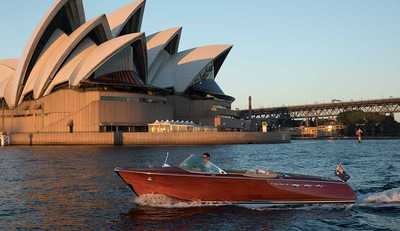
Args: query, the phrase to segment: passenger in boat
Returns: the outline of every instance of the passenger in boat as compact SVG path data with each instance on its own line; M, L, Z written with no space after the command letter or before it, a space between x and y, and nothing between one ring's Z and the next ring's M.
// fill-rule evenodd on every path
M211 157L209 153L203 153L203 160L206 164L210 159L210 157Z
M344 182L346 182L351 178L350 175L347 174L344 168L342 163L340 163L336 166L336 170L335 172L336 176L337 176Z
M201 155L191 155L180 164L180 167L185 170L189 171L206 173L219 174L227 174L224 170L220 168L211 162L210 159L211 155L208 153L204 153Z
M212 164L210 162L211 155L208 153L203 153L202 158L203 156L203 164L202 168L203 167L202 171L205 172L214 172L214 170Z

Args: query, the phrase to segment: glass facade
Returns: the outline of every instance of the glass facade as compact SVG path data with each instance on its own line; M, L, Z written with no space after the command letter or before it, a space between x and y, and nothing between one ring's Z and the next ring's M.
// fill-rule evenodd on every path
M216 131L216 128L212 127L210 127L200 126L192 122L184 121L157 121L152 124L148 124L149 132L154 133L162 133L183 132L199 132Z
M215 66L213 62L210 62L197 76L193 81L191 86L190 86L186 92L187 94L210 98L219 98L221 99L233 101L234 99L233 97L227 96L215 81Z
M215 78L214 70L214 66L213 62L210 62L198 75L193 81L192 85L195 85L205 80L214 80Z
M139 97L120 96L101 96L100 99L101 101L105 101L124 102L136 102L154 104L167 104L167 100L149 98Z

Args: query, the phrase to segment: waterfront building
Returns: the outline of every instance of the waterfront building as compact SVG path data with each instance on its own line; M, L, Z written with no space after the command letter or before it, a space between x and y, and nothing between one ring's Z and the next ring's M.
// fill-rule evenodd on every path
M314 127L309 127L303 126L299 127L299 135L302 137L318 138L331 137L336 137L343 136L344 126L341 124L337 124L331 123L333 124L321 125Z
M244 128L244 122L237 119L240 115L230 109L234 98L225 94L216 82L217 75L233 45L212 45L180 51L179 47L182 31L181 27L171 28L150 35L140 32L146 0L138 0L111 13L86 20L85 13L82 0L56 0L33 33L21 57L14 59L0 59L0 76L1 130L14 133L72 132L148 131L148 124L158 120L179 120L192 121L203 126L216 126L215 121L219 121L218 128L222 130L234 129L239 130Z
M216 132L218 128L207 126L201 126L197 124L196 124L192 121L158 121L158 120L153 123L148 125L149 131L149 132L154 133L162 133L183 132Z

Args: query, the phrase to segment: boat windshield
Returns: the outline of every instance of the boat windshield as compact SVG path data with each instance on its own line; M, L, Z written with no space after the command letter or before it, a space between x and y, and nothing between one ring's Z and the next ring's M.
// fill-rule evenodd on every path
M181 168L187 171L194 172L208 173L217 174L227 174L226 172L214 164L210 161L204 161L202 157L197 155L191 155L186 159L179 165L180 167Z

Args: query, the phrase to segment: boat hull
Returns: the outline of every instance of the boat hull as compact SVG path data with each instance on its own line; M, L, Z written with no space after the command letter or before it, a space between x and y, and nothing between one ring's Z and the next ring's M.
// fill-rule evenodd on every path
M134 192L139 196L149 194L161 194L184 201L201 201L222 202L238 204L310 204L333 203L355 203L356 195L346 183L339 181L317 179L319 178L302 179L299 177L278 178L268 179L260 177L248 177L236 174L216 175L181 173L154 171L141 171L116 169L117 173Z

